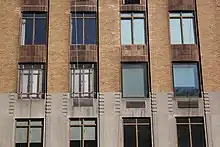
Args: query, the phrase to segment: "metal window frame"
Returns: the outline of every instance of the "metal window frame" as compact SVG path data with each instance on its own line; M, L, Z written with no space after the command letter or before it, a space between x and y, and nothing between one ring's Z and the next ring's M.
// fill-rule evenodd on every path
M36 16L36 14L40 14L35 12L33 13L25 13L25 12L22 14L32 14L32 16L22 16L22 25L23 25L23 20L30 19L33 21L32 32L33 30L32 39L32 43L30 44L25 44L25 34L22 34L26 32L24 31L23 30L26 26L26 23L24 28L23 27L22 27L22 31L21 30L22 36L21 34L22 38L22 45L35 45L35 37L36 39L35 35L36 23L36 19L40 19L38 18L42 19L46 19L47 22L47 16ZM45 14L47 13L43 13L41 14ZM46 45L46 42L45 43Z
M123 16L119 16L121 17L121 21L126 20L131 20L131 44L134 45L140 45L138 44L135 44L134 41L134 20L137 19L143 19L144 21L144 29L143 27L144 31L145 36L144 34L145 38L144 39L144 43L145 45L146 43L146 14L143 12L121 12L121 14L129 14L132 16L125 16L127 17ZM142 18L141 16L134 16L134 14L143 14ZM121 37L123 37L122 35L121 33ZM140 44L141 45L142 45L144 44Z
M139 147L138 140L139 136L138 135L138 126L149 126L151 128L150 118L149 117L137 118L133 117L135 118L125 118L127 117L123 118L123 129L125 125L126 126L135 126L135 131L136 129L135 133L136 147ZM126 122L126 124L124 121L125 119L130 120L135 120L135 123L130 123ZM143 122L145 123L141 122L138 122L139 119L144 119L148 122ZM150 129L150 133L153 133L151 131ZM152 141L152 138L151 139Z
M175 19L179 19L180 21L180 26L181 40L181 44L185 44L184 42L184 38L183 31L184 33L183 28L183 20L186 19L192 19L193 23L193 33L194 31L193 35L195 40L194 39L194 44L198 43L197 42L196 32L195 17L194 12L190 11L190 12L185 11L187 12L184 11L182 12L169 12L170 14L175 13L179 13L180 16L169 16L169 18L170 20ZM184 13L190 13L193 15L191 16L183 16Z
M69 135L70 137L71 129L70 131L71 127L80 127L81 133L80 139L82 140L79 140L81 145L81 147L85 147L84 144L85 146L84 139L84 127L95 127L95 141L98 142L97 136L98 138L97 127L97 119L93 118L72 118L70 119L69 128ZM90 120L95 122L95 124L84 124L84 121L88 121L86 120ZM79 121L80 123L81 124L71 125L71 123L72 121ZM71 140L69 136L69 145Z
M70 65L70 73L71 77L70 92L71 94L69 95L73 98L94 98L96 95L96 67L95 63L77 64L73 63L71 64ZM75 87L74 88L75 83L74 78L75 80L75 75L78 75L79 77L79 85L78 90L79 92L74 93ZM88 92L84 92L84 85L85 87L83 80L84 82L85 75L88 75ZM89 72L87 73L85 73L85 70L89 70ZM79 70L79 73L74 72L77 70ZM91 84L91 79L93 79L92 83ZM92 90L91 88L92 86Z
M121 65L121 84L122 98L145 98L149 97L149 80L148 71L149 73L148 68L148 63L142 62L122 62ZM124 65L142 65L142 66L144 70L144 81L148 81L146 82L144 82L144 91L145 89L144 94L146 96L140 97L136 97L138 96L134 97L133 96L129 97L125 97L124 95L123 88L124 90L123 85L123 69Z
M21 99L30 99L34 98L35 99L39 99L44 98L45 90L43 84L45 84L46 81L45 76L46 72L45 69L45 65L43 64L19 64L18 67L18 82L19 80L18 89L18 97ZM27 88L27 93L24 93L23 90L23 79L25 75L28 75ZM33 76L35 75L37 75L37 90L36 88L37 93L34 93L33 90ZM39 72L36 74L34 73L35 69L36 70ZM28 74L25 74L24 71L28 71Z
M206 139L206 135L205 134L206 134L205 130L204 119L203 117L199 117L203 119L203 122L197 122L199 123L193 122L191 122L191 119L194 117L176 117L176 127L179 125L187 125L189 129L189 133L188 136L189 134L189 139L190 147L194 147L191 145L193 144L192 135L192 125L202 125L204 129L204 134L203 133L204 136L205 141ZM177 120L179 118L187 118L188 120L188 122L186 123L178 123Z
M43 119L16 119L16 129L19 128L27 128L27 141L28 147L30 147L31 142L30 139L31 128L41 128L41 147L43 147L43 141L44 135L43 137L44 132L43 134L44 130L44 123ZM31 126L31 122L33 122L36 121L41 122L41 125ZM28 122L28 124L23 126L17 126L17 122ZM17 143L16 142L15 140L15 147Z
M95 19L96 22L97 20L97 13L95 12L77 12L76 11L76 15L78 14L82 14L82 17L76 16L74 16L75 14L74 12L72 12L71 17L71 26L70 24L71 28L70 43L72 45L86 45L85 42L85 19ZM83 33L82 35L82 39L83 43L82 44L78 44L76 41L76 44L73 44L72 37L73 39L72 33L73 29L72 22L76 20L73 19L82 19L82 26L83 24L82 29ZM91 14L95 14L96 15L91 17L85 16L86 13L89 14L87 13ZM78 37L78 34L76 34L76 37ZM96 44L97 42L97 38L95 38L96 40ZM97 25L95 29L97 30Z
M174 65L195 65L196 67L195 68L197 69L197 73L194 73L194 77L197 78L198 82L199 96L200 98L201 96L201 87L202 89L201 80L201 75L199 71L199 63L197 62L172 62L172 75L173 79L172 77L173 85L173 89L175 97L176 97L175 92L175 88L174 81L175 83L174 78ZM183 97L181 96L176 96L179 97ZM196 97L195 95L194 97Z

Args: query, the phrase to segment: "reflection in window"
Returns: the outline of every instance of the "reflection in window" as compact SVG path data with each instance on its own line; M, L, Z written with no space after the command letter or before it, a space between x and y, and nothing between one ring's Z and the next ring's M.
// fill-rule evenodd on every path
M195 36L195 31L194 18L193 13L186 12L176 13L171 12L170 15L170 28L171 44L194 44L196 43Z
M147 97L147 82L148 84L147 75L147 66L145 63L137 64L130 64L125 63L123 64L122 65L122 89L123 97Z
M72 39L71 44L96 44L96 13L74 13L73 11L72 16L72 27L71 25L72 31Z
M43 64L20 64L19 67L19 97L22 98L44 98L45 90L45 81L46 83L45 74L45 68Z
M139 122L140 118L124 118L123 120L124 138L124 147L151 147L151 134L150 119L148 118L141 118L141 122L140 120Z
M197 64L188 64L178 63L174 63L173 66L173 72L174 90L175 96L199 96L200 94L200 90L199 77Z
M82 118L78 119L70 120L70 147L97 147L97 135L96 131L97 129L96 124L96 120L94 119L80 119ZM90 123L86 122L87 120L91 122Z
M96 69L95 64L71 64L71 70L70 68L71 74L71 97L78 98L94 98L96 93Z
M143 13L121 13L121 43L125 45L128 44L145 44L145 17Z
M47 39L47 14L45 13L23 13L22 18L22 28L21 33L22 31L21 38L21 45L34 45L32 44L39 45L37 44L42 45L46 44Z
M184 118L187 119L187 123L186 121L182 121L182 119L181 117L177 117L176 119L177 127L178 143L178 147L206 147L205 140L205 135L203 119L204 118L198 117L200 119L195 119L195 121L192 120L194 119L193 117L189 118ZM199 120L202 119L202 121Z
M36 119L34 120L17 120L16 123L16 137L15 144L16 142L16 147L29 147L27 146L34 147L43 147L43 120L40 120ZM32 125L32 122L36 122L35 125Z

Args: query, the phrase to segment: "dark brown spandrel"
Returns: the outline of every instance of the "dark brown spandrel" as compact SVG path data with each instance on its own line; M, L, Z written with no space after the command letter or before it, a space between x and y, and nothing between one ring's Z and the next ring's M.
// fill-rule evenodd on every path
M22 12L27 11L25 12L30 11L35 11L44 12L48 11L48 0L24 0L23 5L21 9Z
M125 12L130 11L134 11L139 12L137 11L141 12L146 11L146 5L138 5L134 4L136 5L121 5L120 7L120 11L124 11Z
M195 44L182 44L178 45L171 45L172 53L172 61L199 61L199 50L197 45Z
M177 11L184 10L195 10L195 0L168 0L168 3L169 11L179 10Z
M29 62L33 63L46 62L47 54L47 49L46 45L21 45L19 51L19 62L25 63L26 62L31 63Z
M97 62L97 45L71 45L70 48L70 62Z
M126 62L136 62L140 61L140 62L144 61L148 61L148 50L147 45L122 45L121 54L121 61Z

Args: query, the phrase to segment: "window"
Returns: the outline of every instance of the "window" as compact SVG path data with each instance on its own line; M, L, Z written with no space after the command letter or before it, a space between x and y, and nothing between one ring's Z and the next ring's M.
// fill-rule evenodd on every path
M78 119L74 119L70 120L70 147L97 147L97 130L96 119L84 119L80 118Z
M78 98L94 98L96 94L96 68L94 64L71 64L71 97Z
M151 147L151 132L150 119L148 118L124 118L123 120L124 138L124 147Z
M174 12L172 12L169 14L170 18L170 28L171 44L194 44L196 43L195 36L195 32L194 17L193 13L187 12L182 12L178 13Z
M22 16L22 28L21 41L21 45L42 45L46 44L47 40L47 13L23 13Z
M204 122L202 117L193 117L189 118L185 117L177 117L176 119L177 127L178 143L178 147L206 147L205 140Z
M14 146L19 147L43 147L43 120L41 119L35 119L31 120L16 120L16 137L15 141L16 145Z
M200 88L199 79L198 68L196 63L187 64L183 63L174 63L173 66L173 70L174 86L174 90L175 96L186 96L186 97L190 96L194 96L198 97L200 94Z
M73 11L72 16L72 44L96 44L96 13L89 12L85 13L74 13Z
M121 44L125 45L130 44L145 44L145 17L144 13L121 13Z
M133 63L123 63L122 66L122 91L123 97L129 97L133 98L138 97L148 97L147 86L148 81L147 78L147 65L144 63L139 63L141 64L136 63L132 64Z
M140 0L124 0L124 4L140 4Z
M45 76L45 70L44 65L40 64L20 64L19 67L19 97L22 98L44 98L45 90L45 85L46 81Z

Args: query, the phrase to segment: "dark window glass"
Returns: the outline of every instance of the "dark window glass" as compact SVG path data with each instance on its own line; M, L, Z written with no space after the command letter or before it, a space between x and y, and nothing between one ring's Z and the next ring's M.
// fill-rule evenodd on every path
M45 44L46 42L47 32L46 34L47 28L47 22L45 18L37 18L35 21L35 43L33 44Z
M72 44L96 44L96 13L91 13L85 12L87 13L72 13Z
M77 140L71 140L70 143L70 147L81 147L81 141Z
M188 122L184 122L184 125L183 122L179 120L181 118L176 118L177 120L177 127L178 143L178 147L206 147L205 137L205 133L203 119L202 117L193 117L187 118L187 117L185 118L189 120Z
M33 36L33 20L31 19L26 19L24 20L23 20L25 24L25 44L28 44L26 45L31 44L32 44Z
M200 94L199 76L198 73L197 64L181 64L175 63L177 64L173 64L173 72L174 84L175 96L186 96L186 97L190 96L194 96L198 97Z
M88 18L89 19L85 19L85 44L96 44L96 28L95 30L96 26L96 19L92 19Z
M141 147L151 147L151 130L150 125L141 125L139 126L138 127L138 146Z
M131 125L127 126L125 124L124 129L124 147L136 147L136 126L135 125L133 126L129 126Z
M202 125L193 125L191 126L192 132L192 147L205 147L205 138L204 133L205 135L204 126Z
M43 44L46 44L47 38L47 13L23 13L22 17L22 26L21 43L23 45Z
M140 4L140 0L124 0L124 3L127 4Z
M80 18L76 18L78 19L73 19L72 22L72 44L83 44L83 20Z
M16 143L16 147L28 147L28 144L26 143Z
M122 88L123 93L123 97L147 97L147 80L146 76L147 76L146 68L146 64L122 64L122 84L123 90Z
M188 118L180 117L179 116L176 120L177 123L189 123L189 122Z
M178 141L178 147L190 147L190 143L189 132L189 126L187 125L178 125L177 127Z

